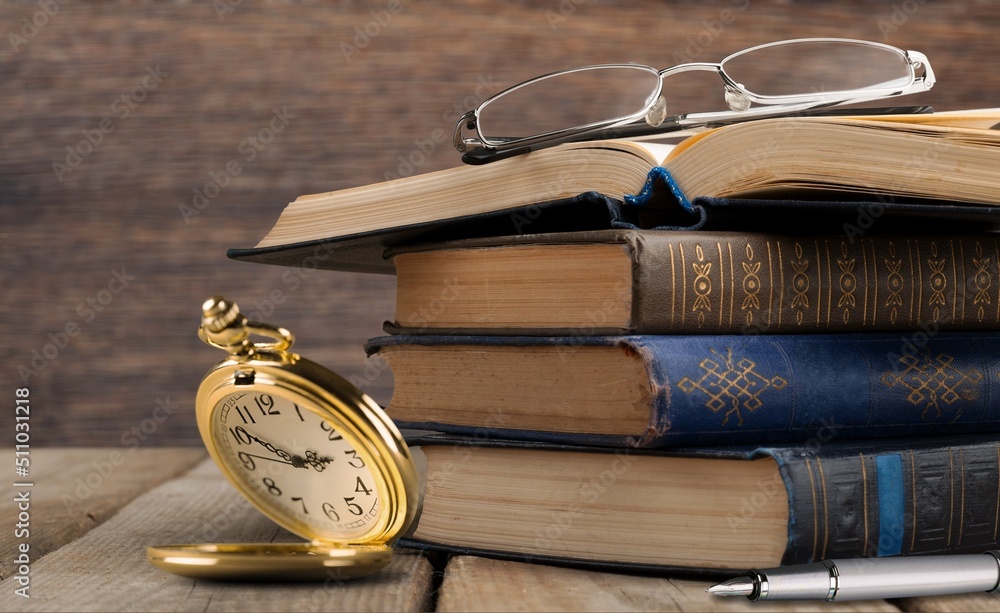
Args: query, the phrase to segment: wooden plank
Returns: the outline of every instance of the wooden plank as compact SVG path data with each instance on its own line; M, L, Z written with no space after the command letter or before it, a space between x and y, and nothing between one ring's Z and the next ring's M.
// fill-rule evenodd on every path
M141 496L101 526L32 565L29 601L14 595L11 588L0 595L0 610L43 611L58 610L91 611L242 611L311 610L349 611L386 610L417 611L428 605L433 571L424 556L405 552L398 554L388 568L371 578L336 584L308 583L240 584L191 580L166 573L148 563L145 550L148 545L205 542L256 542L301 541L261 515L225 481L212 462L208 459L187 474L167 482Z
M12 562L14 552L21 543L28 543L30 560L35 561L101 524L141 493L189 469L207 455L203 449L195 448L131 449L58 449L42 448L31 451L29 473L26 477L16 477L15 483L32 483L32 487L13 487L13 493L0 499L0 517L17 518L21 511L18 505L28 506L29 517L26 537L19 537L14 526L6 526L0 534L0 578L5 579L15 572ZM28 498L28 505L15 499L24 495Z
M674 611L762 611L761 605L742 598L717 598L704 592L711 582L605 573L462 556L449 560L439 595L437 610L441 612L462 611L624 611L647 610ZM768 611L873 611L898 612L898 608L885 601L868 601L835 603L801 602L770 602L763 606Z

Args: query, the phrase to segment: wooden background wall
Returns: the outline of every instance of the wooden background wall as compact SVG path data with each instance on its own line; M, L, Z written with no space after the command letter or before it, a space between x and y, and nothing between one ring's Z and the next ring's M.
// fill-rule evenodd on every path
M391 375L367 366L361 347L393 313L394 278L332 272L290 275L283 269L227 261L226 248L254 246L287 202L301 195L381 181L412 156L420 173L459 164L456 153L433 137L450 132L458 112L505 86L543 72L585 64L632 61L664 67L688 59L714 61L749 45L792 37L835 36L869 39L926 52L939 76L935 90L912 101L946 109L1000 106L1000 8L995 2L852 2L735 0L715 2L595 2L587 0L439 3L398 0L366 2L71 2L42 1L0 3L0 287L1 394L12 404L16 388L30 387L32 442L37 445L198 445L192 406L200 376L221 356L195 338L201 301L219 292L297 333L299 351L357 381L384 403L391 393ZM235 161L240 169L196 217L183 218L180 205L192 205L196 193ZM276 109L284 115L283 127L266 146L255 148L248 139L270 125ZM720 104L716 82L687 91L694 104ZM8 416L0 429L9 432L14 420Z

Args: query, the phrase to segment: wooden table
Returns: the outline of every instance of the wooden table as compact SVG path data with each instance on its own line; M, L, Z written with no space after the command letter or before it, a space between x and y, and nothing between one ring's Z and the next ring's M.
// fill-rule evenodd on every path
M145 560L146 545L182 542L227 541L268 542L294 538L260 514L229 486L203 450L195 448L34 449L31 454L30 488L13 486L0 501L0 515L11 520L19 515L14 496L29 491L30 536L20 538L11 525L0 532L1 611L375 611L392 610L415 611L621 611L644 610L681 611L1000 611L1000 597L984 594L966 596L852 603L770 603L759 606L741 599L723 600L711 598L703 591L708 583L665 577L646 577L568 569L463 556L447 558L406 551L397 554L389 567L374 577L345 583L241 584L196 581L171 575L153 567ZM13 562L19 545L29 544L28 599L17 595L19 568Z

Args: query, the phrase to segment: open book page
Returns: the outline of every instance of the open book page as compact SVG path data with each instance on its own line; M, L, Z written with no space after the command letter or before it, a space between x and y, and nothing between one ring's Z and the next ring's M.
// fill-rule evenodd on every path
M770 119L736 124L697 135L675 147L666 163L681 192L689 196L734 197L787 197L786 190L827 190L890 194L903 197L995 204L1000 202L1000 131L981 128L1000 116L991 112L948 115L926 122L932 115L913 115L890 118L816 117Z
M990 108L986 109L973 109L921 114L911 114L876 116L871 116L855 119L861 119L899 123L907 123L964 128L995 129L1000 125L1000 108Z
M830 122L835 123L862 123L878 125L879 123L902 124L948 128L983 130L992 130L1000 126L1000 108L988 108L941 112L937 113L924 113L889 115L872 115L856 116L846 115L839 117L818 117L814 118L802 117L774 118L760 121L781 121L785 120ZM726 128L715 128L694 134L674 147L664 161L675 158L700 141L712 134ZM751 123L733 125L752 125Z
M332 192L302 196L287 206L270 232L257 244L259 248L325 237L342 236L386 228L434 222L554 201L593 191L618 199L641 189L651 168L660 164L666 151L663 147L620 141L592 141L552 147L478 166L463 166Z
M563 144L552 149L568 152L573 150L582 152L605 149L631 154L639 158L651 168L660 165L666 160L677 145L677 143L670 143L656 142L649 140L636 140L610 139L608 140L580 141ZM537 155L537 151L527 155Z

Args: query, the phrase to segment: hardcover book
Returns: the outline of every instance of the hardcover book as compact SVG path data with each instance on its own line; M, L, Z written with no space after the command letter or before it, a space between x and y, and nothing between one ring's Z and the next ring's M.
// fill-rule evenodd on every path
M740 448L726 447L656 453L449 438L416 440L427 462L422 511L404 545L536 561L548 561L605 567L713 569L744 569L810 562L833 558L977 552L997 547L1000 444L994 435L943 438L931 437L872 443L814 439L803 445Z
M386 413L403 426L469 435L563 443L638 447L802 441L833 429L839 439L1000 431L1000 332L949 333L930 330L913 334L597 336L593 337L489 337L396 335L371 339L365 349L385 359L394 376L394 389Z
M675 147L663 144L613 140L569 143L479 166L463 166L330 193L302 196L288 205L256 248L230 250L230 258L289 266L310 256L323 268L392 273L392 265L381 260L383 246L414 239L440 240L427 231L458 224L462 236L470 236L466 223L487 235L595 229L639 217L641 227L699 226L711 199L850 200L865 194L890 200L930 199L945 203L1000 204L1000 131L989 129L1000 122L1000 111L992 109L949 113L855 117L804 117L768 119L726 126L692 136ZM591 198L579 200L581 219L573 220L575 209L565 206L576 197L594 192L608 199L603 208ZM665 212L655 201L660 193L669 196ZM621 212L622 201L639 211Z
M918 330L923 326L941 330L1000 330L1000 234L864 234L860 236L759 233L755 232L609 231L513 236L422 245L390 251L397 275L396 317L385 329L391 333L498 334L506 335L567 334L729 334L846 332Z

